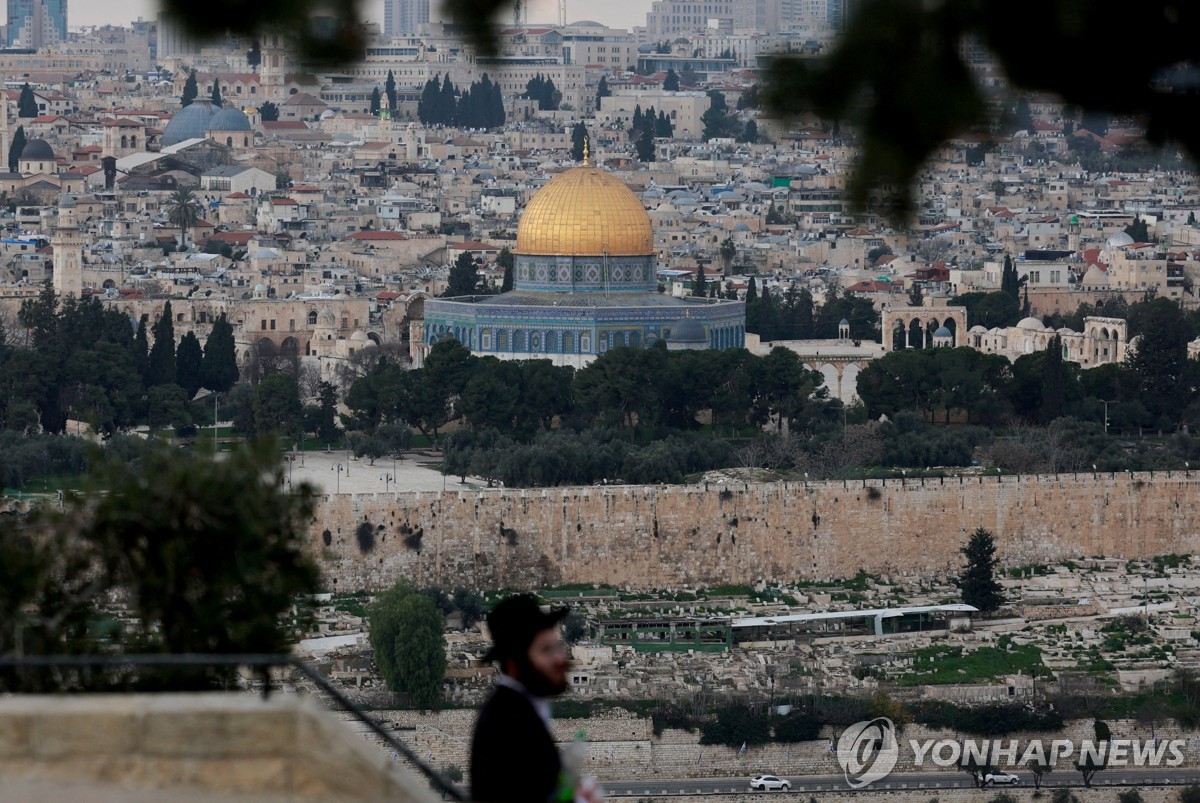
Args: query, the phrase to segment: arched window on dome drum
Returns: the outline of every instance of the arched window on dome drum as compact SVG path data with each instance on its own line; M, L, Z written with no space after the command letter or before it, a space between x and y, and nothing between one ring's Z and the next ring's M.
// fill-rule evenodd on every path
M507 330L501 329L496 333L496 351L507 351L508 347L509 339Z
M128 137L125 135L121 135L121 148L128 148Z
M605 353L609 348L609 333L604 332L599 335L598 348L598 353Z
M227 140L226 143L228 147L232 147L233 145L233 140L231 136L227 136Z
M575 336L573 332L565 332L562 336L562 349L563 353L574 353L575 349Z
M592 339L591 334L585 332L580 335L580 353L592 353Z
M515 330L513 334L513 351L517 352L521 352L525 351L525 336L523 330Z
M639 332L634 331L628 334L628 345L632 347L640 347L641 343L641 337Z
M546 331L544 341L546 353L552 353L557 352L557 334L553 331Z

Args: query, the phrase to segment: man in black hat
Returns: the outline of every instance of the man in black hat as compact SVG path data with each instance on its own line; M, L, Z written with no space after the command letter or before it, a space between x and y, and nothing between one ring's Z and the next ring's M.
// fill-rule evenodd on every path
M471 777L473 800L491 803L541 803L552 800L560 783L561 761L549 729L550 715L549 698L563 693L568 689L566 649L557 627L568 611L564 608L543 613L532 595L522 593L501 601L486 618L494 645L485 657L499 662L501 673L492 695L480 710L472 740Z

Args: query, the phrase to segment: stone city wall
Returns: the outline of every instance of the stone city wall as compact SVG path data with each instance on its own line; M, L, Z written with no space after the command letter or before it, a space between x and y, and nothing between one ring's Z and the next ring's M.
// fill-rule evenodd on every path
M1127 474L1071 474L794 483L669 486L624 486L332 495L320 498L309 537L332 591L379 590L404 577L419 586L531 589L567 583L602 583L634 589L700 587L726 584L848 578L861 569L878 574L933 574L958 571L961 546L973 529L983 525L996 535L1001 564L1016 566L1091 556L1128 559L1200 551L1200 529L1194 512L1200 499L1200 476L1178 471Z

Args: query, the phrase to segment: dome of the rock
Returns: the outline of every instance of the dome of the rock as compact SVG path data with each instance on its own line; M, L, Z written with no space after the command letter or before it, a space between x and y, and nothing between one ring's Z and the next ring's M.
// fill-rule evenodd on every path
M641 256L654 254L653 234L649 216L634 193L618 179L600 168L584 165L558 175L539 190L527 205L519 225L515 253L527 255L580 256Z

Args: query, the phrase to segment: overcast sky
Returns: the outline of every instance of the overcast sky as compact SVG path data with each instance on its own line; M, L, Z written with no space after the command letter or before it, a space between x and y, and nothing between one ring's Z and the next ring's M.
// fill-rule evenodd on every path
M71 0L69 7L69 27L107 23L126 24L139 17L150 19L156 17L159 5L157 0ZM567 16L569 22L585 19L595 20L612 26L625 28L645 24L645 13L649 9L651 0L607 0L598 6L593 0L567 0ZM557 18L557 0L530 0L528 19L532 22L554 22ZM368 19L383 23L382 0L361 0ZM430 0L435 9L439 4L439 0Z

